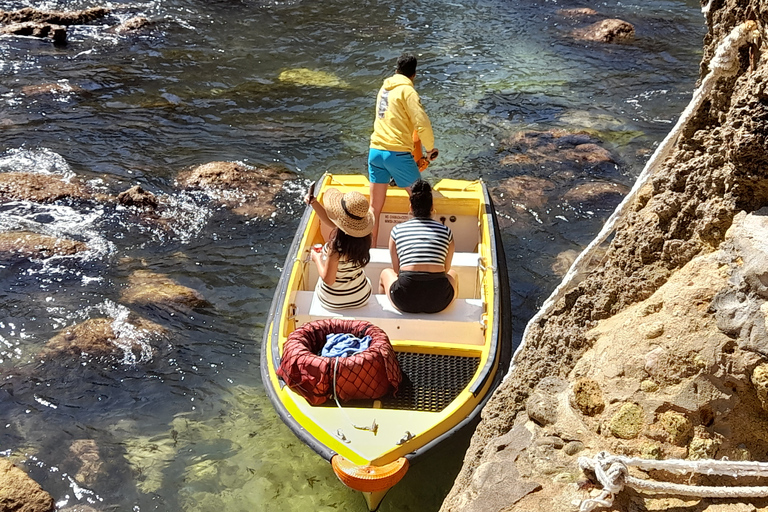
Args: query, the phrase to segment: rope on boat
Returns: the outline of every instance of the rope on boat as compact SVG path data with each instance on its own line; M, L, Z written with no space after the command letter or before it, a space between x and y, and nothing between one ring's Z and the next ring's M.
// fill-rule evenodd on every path
M580 457L578 461L580 469L593 471L603 488L598 496L580 501L579 512L590 512L599 507L611 507L616 496L626 485L640 490L704 498L755 498L768 496L768 486L699 486L640 479L629 475L629 466L634 466L644 470L663 470L676 473L696 473L708 475L725 475L735 477L768 477L768 463L753 461L706 460L684 460L680 459L658 460L635 458L623 456L613 456L606 452L599 452L594 458Z
M599 233L575 260L561 282L526 325L521 342L513 356L512 363L505 379L512 373L518 354L522 351L530 332L531 327L552 311L555 305L564 295L578 284L586 273L587 267L599 246L613 233L617 223L633 203L639 192L646 184L671 153L677 140L683 129L711 93L719 78L734 76L740 70L739 49L746 44L758 44L761 34L756 21L749 20L735 27L731 32L720 44L710 62L710 69L699 88L694 92L692 100L683 112L675 126L656 149L632 188L608 219Z
M360 426L354 423L341 406L337 396L336 385L336 379L339 357L335 357L333 376L333 393L334 399L339 409L351 425L356 429L370 431L376 436L379 427L374 417L371 426ZM342 441L348 442L340 428L337 432L337 434Z

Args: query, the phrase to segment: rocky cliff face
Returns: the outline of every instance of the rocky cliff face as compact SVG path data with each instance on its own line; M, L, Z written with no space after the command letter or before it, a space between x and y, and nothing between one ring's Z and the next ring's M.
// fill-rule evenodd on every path
M755 0L711 0L702 8L708 27L700 83L710 74L717 49L738 26L762 37L738 43L732 73L717 80L683 128L672 152L632 201L622 218L600 264L567 292L549 313L530 326L522 349L516 356L513 371L486 407L455 485L443 506L444 511L571 510L596 491L576 482L585 479L577 464L578 457L603 450L636 457L661 458L768 460L768 336L766 327L768 290L768 218L762 208L768 204L768 60L764 54L768 23L768 4ZM620 510L654 510L686 505L696 510L742 510L744 503L662 498L630 491L619 496ZM686 478L685 482L725 485L744 484L731 478ZM768 502L753 501L745 510L768 506ZM671 474L660 476L670 481L683 481Z

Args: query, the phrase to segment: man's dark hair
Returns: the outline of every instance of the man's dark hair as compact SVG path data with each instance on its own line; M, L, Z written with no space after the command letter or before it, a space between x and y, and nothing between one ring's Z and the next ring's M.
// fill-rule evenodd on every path
M416 71L417 63L416 57L411 54L403 54L398 58L397 63L396 72L404 75L407 77L411 77L415 75Z

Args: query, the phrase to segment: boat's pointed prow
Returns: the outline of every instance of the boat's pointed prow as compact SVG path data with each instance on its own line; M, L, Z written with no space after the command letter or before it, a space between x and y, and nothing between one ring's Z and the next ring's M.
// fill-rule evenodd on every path
M377 511L381 503L389 490L388 488L387 490L375 492L366 492L362 493L367 505L370 512L374 512Z
M401 457L391 463L381 466L367 465L363 466L354 464L342 456L337 454L331 458L332 468L340 481L350 488L362 492L370 511L378 510L379 505L388 491L403 478L409 467L409 462L405 457Z

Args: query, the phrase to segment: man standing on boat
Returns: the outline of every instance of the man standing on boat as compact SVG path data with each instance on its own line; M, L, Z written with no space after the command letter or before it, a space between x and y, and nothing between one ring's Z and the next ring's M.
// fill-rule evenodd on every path
M437 156L431 124L413 84L416 73L417 58L410 54L403 54L398 59L395 74L385 80L377 95L376 106L376 113L368 160L371 206L375 221L372 233L374 248L377 243L379 219L386 197L386 190L392 178L396 185L406 189L410 195L410 186L419 179L419 168L412 154L414 147L414 131L427 151L427 159L432 160Z

